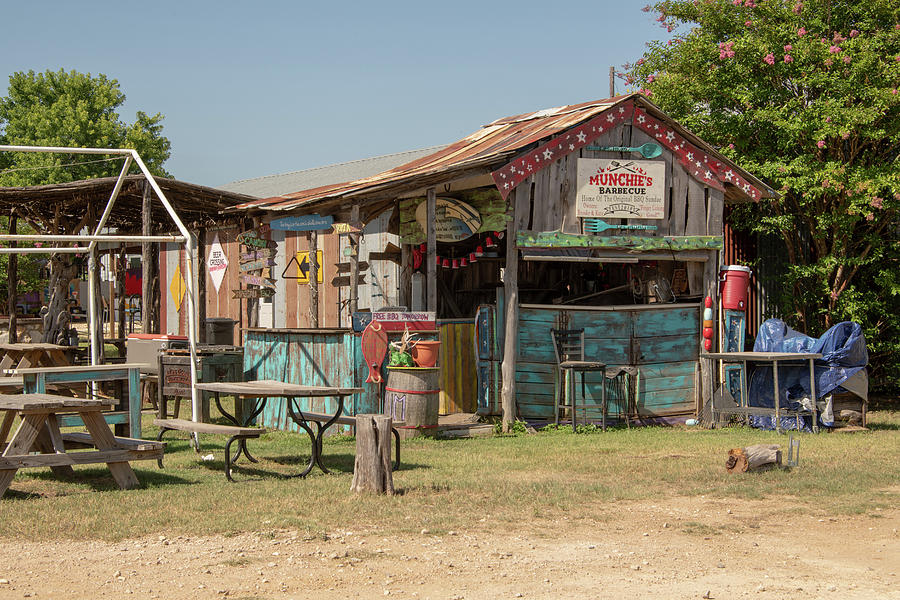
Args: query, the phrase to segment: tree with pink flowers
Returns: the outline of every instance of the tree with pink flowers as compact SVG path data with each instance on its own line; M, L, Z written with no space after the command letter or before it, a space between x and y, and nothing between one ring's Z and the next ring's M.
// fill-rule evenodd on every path
M670 40L650 43L644 56L622 74L628 82L641 82L640 90L663 109L752 172L764 178L780 195L776 200L741 206L733 214L733 226L780 239L787 264L777 286L768 286L782 319L814 336L839 320L856 319L865 327L876 378L900 386L900 162L900 2L892 0L664 0L647 7L671 36Z

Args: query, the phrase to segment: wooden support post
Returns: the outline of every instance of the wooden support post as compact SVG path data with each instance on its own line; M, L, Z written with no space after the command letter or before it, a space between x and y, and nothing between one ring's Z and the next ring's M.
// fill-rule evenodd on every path
M118 312L117 324L118 330L117 338L123 340L122 344L118 346L119 350L119 357L125 357L125 350L124 341L127 337L126 326L126 244L121 242L119 251L116 257L116 309ZM113 304L111 299L110 306Z
M197 271L198 283L198 342L204 345L207 341L206 323L207 315L207 275L206 252L206 244L207 236L205 227L201 227L198 232L198 243L197 247L198 261Z
M15 254L9 254L7 273L8 293L8 304L9 326L8 343L17 343L17 317L16 313L17 295L17 285L18 281L17 268L18 256ZM9 235L15 235L17 227L17 215L14 208L9 217ZM17 247L17 242L10 242L10 247Z
M104 325L102 317L103 312L102 291L100 277L100 258L98 245L95 245L90 253L90 262L94 267L89 273L89 277L93 280L93 284L96 291L94 302L97 317L96 322L91 322L90 326L94 328L97 332L97 336L98 347L93 350L96 354L98 358L98 364L105 364L104 337Z
M358 312L359 289L358 286L359 264L359 248L360 234L356 233L351 233L348 238L351 252L349 259L350 265L350 289L349 308L351 323L353 314ZM360 208L358 202L355 202L351 208L350 225L354 227L358 227L360 222Z
M361 414L356 416L356 452L353 477L350 490L358 493L371 492L392 495L394 491L392 476L391 451L392 434L391 429L391 419L389 415Z
M154 272L157 265L154 261L153 250L154 244L144 241L141 246L142 281L141 304L142 333L153 333L152 316L154 302L152 293ZM142 194L142 235L147 236L152 235L152 190L148 182L144 180Z
M436 256L435 220L436 206L436 192L434 187L427 190L426 207L427 235L426 278L426 292L427 296L426 305L426 311L437 311L437 279Z
M401 240L401 256L398 287L398 304L407 307L410 311L412 308L411 292L412 284L412 257L411 246L408 244L403 244Z
M501 395L502 423L503 431L508 433L511 423L516 419L516 397L515 382L518 324L518 287L517 283L518 261L518 254L516 236L516 196L520 193L520 189L513 189L510 198L510 204L512 208L512 218L507 222L506 243L506 259L504 271L505 331L505 339L501 371L502 383ZM527 181L519 186L527 186Z
M317 231L309 231L309 296L310 300L309 305L310 328L319 328L319 300L318 275L319 267L317 259L317 251L318 247L317 238Z

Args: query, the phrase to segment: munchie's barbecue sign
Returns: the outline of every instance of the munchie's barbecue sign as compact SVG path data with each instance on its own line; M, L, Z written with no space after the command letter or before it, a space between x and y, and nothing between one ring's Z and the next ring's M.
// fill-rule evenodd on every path
M577 174L576 217L585 217L640 219L665 219L665 161L636 161L620 159L594 159L578 158Z

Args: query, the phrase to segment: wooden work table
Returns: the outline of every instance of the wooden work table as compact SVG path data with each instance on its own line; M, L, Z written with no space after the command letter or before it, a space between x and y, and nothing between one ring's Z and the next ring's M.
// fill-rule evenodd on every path
M772 365L773 371L774 397L774 408L758 407L752 407L748 405L746 380L742 381L742 391L739 406L732 408L716 408L713 402L713 421L720 414L770 416L774 417L776 431L781 432L780 418L782 414L780 403L779 363L804 361L808 363L812 406L811 415L813 432L818 432L818 423L816 403L816 384L814 368L815 360L821 358L822 354L815 353L759 352L725 352L721 353L701 353L700 358L722 363L742 363L744 376L746 378L748 363ZM718 378L719 369L715 367L712 371L712 378ZM791 411L797 414L799 430L799 411ZM720 382L724 390L725 382Z

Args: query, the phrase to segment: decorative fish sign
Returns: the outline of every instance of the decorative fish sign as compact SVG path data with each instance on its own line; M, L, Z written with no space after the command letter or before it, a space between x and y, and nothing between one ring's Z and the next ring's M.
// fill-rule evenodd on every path
M654 158L660 156L662 153L662 149L660 145L653 143L646 143L638 147L604 146L589 146L585 148L587 150L621 152L638 152L645 158Z

